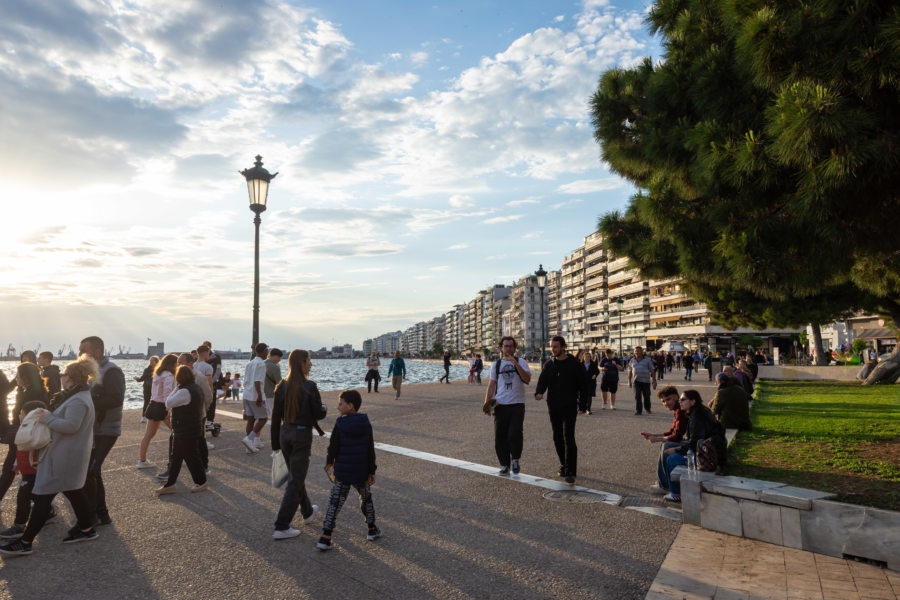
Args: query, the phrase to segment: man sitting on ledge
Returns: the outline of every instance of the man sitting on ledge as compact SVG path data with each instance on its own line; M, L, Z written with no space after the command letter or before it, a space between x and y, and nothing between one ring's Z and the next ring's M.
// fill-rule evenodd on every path
M733 378L723 372L716 375L718 390L709 405L710 409L725 429L736 429L748 431L752 429L749 413L749 406L750 398L740 384Z
M688 420L685 413L679 406L679 395L676 386L666 386L659 390L658 395L659 399L666 408L674 413L673 423L669 430L663 433L655 434L641 432L641 436L649 442L653 443L662 442L658 464L657 482L650 487L651 492L658 495L666 495L669 491L665 484L667 480L665 473L665 456L664 451L670 447L679 446L687 430Z

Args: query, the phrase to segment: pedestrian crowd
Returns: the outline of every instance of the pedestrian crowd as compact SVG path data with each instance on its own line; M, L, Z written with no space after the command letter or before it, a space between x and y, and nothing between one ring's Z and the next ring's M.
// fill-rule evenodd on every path
M51 353L24 352L12 383L0 372L0 393L4 398L15 388L17 397L11 415L0 410L0 441L9 447L0 474L0 499L20 474L14 524L0 533L0 555L30 555L34 540L46 522L56 516L56 495L63 494L69 501L76 520L62 543L96 540L98 527L112 523L102 478L102 465L121 434L125 383L124 372L105 355L103 340L93 335L82 340L77 359L60 372ZM148 459L148 447L163 425L169 431L167 466L155 476L164 482L154 493L161 496L177 493L181 466L186 465L193 483L191 494L209 490L209 451L215 448L205 435L219 427L214 421L217 401L241 400L246 423L242 443L247 453L258 454L267 422L273 458L283 462L287 480L271 537L279 541L301 534L291 525L298 511L304 525L314 521L320 508L310 500L305 484L311 456L313 431L325 435L317 423L328 413L315 382L309 378L312 363L307 350L293 350L288 357L288 375L281 376L282 351L258 342L243 374L222 373L222 361L207 340L191 352L150 358L141 376L144 398L141 421L146 426L138 450L137 470L156 468ZM574 485L578 470L578 450L574 434L578 415L591 415L599 378L603 409L615 410L620 373L625 372L635 399L635 414L651 413L650 393L679 360L687 382L702 364L712 375L711 354L658 352L647 355L637 346L632 357L617 357L610 348L601 354L584 349L572 356L562 335L550 340L551 358L542 364L534 392L535 401L546 402L553 441L560 465L557 476ZM721 371L715 377L718 391L706 405L697 391L665 386L656 394L664 407L674 414L672 426L665 433L641 433L648 442L661 444L654 490L673 502L680 501L679 480L671 475L678 465L720 470L726 462L725 428L750 429L749 404L756 377L756 362L720 356ZM353 389L341 391L324 467L332 485L317 549L330 550L337 517L352 488L358 493L368 541L380 538L372 497L376 469L373 427L366 414L360 412L363 397ZM519 475L521 468L526 390L533 377L527 360L517 356L517 340L507 335L500 340L498 357L490 366L483 411L493 417L495 450L502 475ZM398 401L407 367L398 350L390 363L387 374ZM367 391L378 391L380 360L374 351L366 362ZM484 365L479 354L472 354L468 383L480 383ZM443 381L449 384L450 354L445 352Z

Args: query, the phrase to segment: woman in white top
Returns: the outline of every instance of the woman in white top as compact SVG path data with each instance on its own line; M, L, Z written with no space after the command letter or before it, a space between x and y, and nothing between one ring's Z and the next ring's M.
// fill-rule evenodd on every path
M147 454L149 445L163 422L171 429L168 419L168 410L165 403L169 395L174 391L177 386L174 375L177 358L176 354L167 354L158 363L153 377L151 391L151 399L145 414L147 421L145 434L140 444L138 469L152 468L156 466L147 460Z

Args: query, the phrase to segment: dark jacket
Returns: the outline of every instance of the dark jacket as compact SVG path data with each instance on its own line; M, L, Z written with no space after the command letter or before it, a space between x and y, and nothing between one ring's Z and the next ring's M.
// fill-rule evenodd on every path
M370 475L376 472L374 440L372 427L366 414L358 413L344 414L336 420L332 433L327 455L326 463L334 465L335 479L343 483L358 484L365 482Z
M104 356L98 363L100 370L100 377L92 381L90 389L96 418L94 436L121 436L122 412L126 387L123 370Z
M202 389L195 383L191 383L184 386L179 386L179 389L188 389L191 399L189 404L171 408L171 421L174 438L182 439L197 438L203 437L202 420L204 412L204 401Z
M310 428L314 428L319 420L325 417L325 411L323 407L321 397L315 382L306 379L301 397L298 413L291 424ZM270 433L272 450L280 451L280 432L284 417L285 400L288 383L286 379L282 379L275 388Z
M451 366L451 359L450 355L444 355L443 360L444 367L446 368Z
M44 380L49 394L51 397L60 391L61 391L61 380L59 366L51 364L41 370L41 376Z
M552 359L546 362L539 376L535 392L536 395L547 393L547 402L549 407L576 407L579 393L582 389L587 375L581 362L574 358L570 353L562 360Z
M685 369L693 369L694 362L692 355L688 354L684 354L681 359L682 365Z
M143 386L143 391L144 395L149 397L152 389L152 381L154 373L154 367L148 365L143 371L141 377L136 381L142 382Z
M748 431L752 429L749 413L749 397L741 386L735 381L730 381L718 389L709 407L725 429L735 428Z
M724 429L709 409L700 405L693 407L689 416L688 429L688 438L682 442L682 446L677 449L677 453L684 454L690 449L696 453L698 442L711 437L717 452L719 466L725 466L726 449L727 445Z
M591 361L586 369L584 363L580 361L580 364L585 376L582 390L592 396L596 395L596 378L600 373L597 361Z

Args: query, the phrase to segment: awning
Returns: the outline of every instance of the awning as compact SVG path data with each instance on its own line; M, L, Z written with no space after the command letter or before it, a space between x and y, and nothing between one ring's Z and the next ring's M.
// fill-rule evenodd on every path
M675 341L665 342L662 346L660 346L659 350L669 352L673 351L678 352L683 352L688 350L681 342Z
M888 328L874 328L872 329L865 329L855 333L855 338L864 339L894 339L898 336L895 332Z

